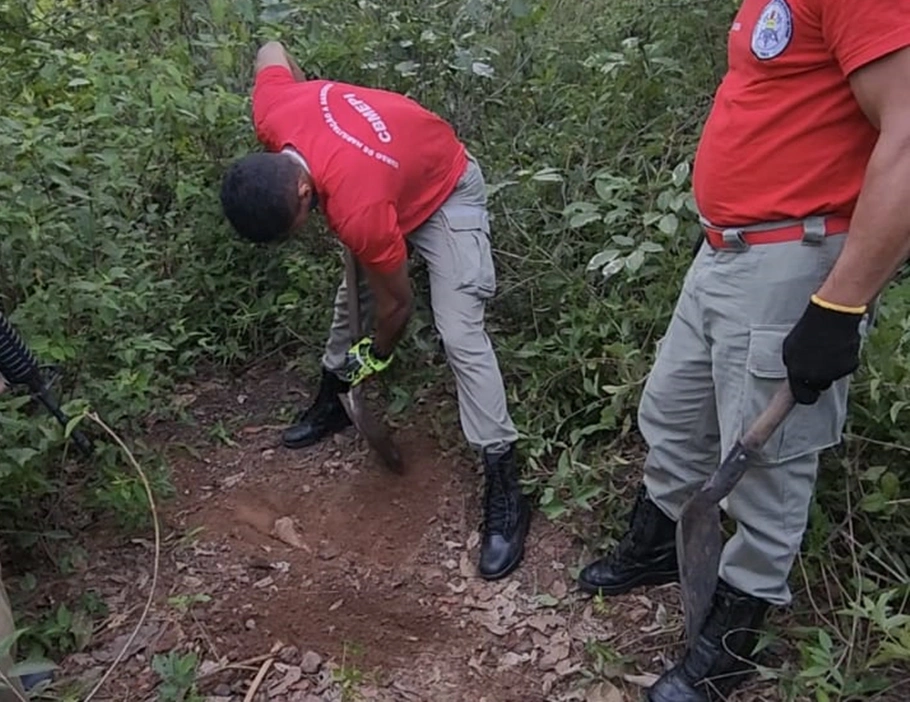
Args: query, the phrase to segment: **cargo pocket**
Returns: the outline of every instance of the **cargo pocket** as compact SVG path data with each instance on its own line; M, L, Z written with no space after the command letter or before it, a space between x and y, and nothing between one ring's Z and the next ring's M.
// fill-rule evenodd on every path
M448 243L454 268L452 274L455 280L456 290L463 291L482 299L490 298L495 294L496 286L495 270L492 255L488 214L480 207L451 207L440 210L445 226Z
M780 463L833 446L839 442L846 414L848 379L843 379L821 394L817 403L810 406L796 405L778 428L769 438L762 451L762 460L769 463ZM768 406L772 397L782 382L786 382L787 374L782 355L783 342L791 327L787 325L752 326L750 334L744 392L742 403L740 432L746 431L752 423Z

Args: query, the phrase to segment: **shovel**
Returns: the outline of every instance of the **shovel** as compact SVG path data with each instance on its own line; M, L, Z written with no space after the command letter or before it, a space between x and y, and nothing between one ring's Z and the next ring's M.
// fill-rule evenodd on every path
M361 384L350 388L348 392L340 393L339 397L347 414L358 431L368 444L379 456L386 467L396 473L403 473L403 463L399 452L386 427L371 414L365 404ZM351 252L345 248L345 274L350 334L353 341L359 340L361 334L358 269Z
M686 634L689 648L693 645L706 618L716 587L722 545L719 502L728 495L747 470L753 458L796 404L788 383L784 381L772 398L768 406L741 438L736 442L719 467L696 493L686 502L677 526L676 543Z

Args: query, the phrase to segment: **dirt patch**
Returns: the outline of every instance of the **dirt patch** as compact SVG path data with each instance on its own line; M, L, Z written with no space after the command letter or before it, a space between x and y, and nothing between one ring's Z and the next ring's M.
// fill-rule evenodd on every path
M481 486L476 463L462 451L440 448L459 443L426 434L426 418L413 411L419 427L402 420L395 434L410 469L403 477L384 471L352 429L311 448L293 452L280 447L279 432L291 408L299 409L310 397L289 375L272 370L235 381L207 381L185 389L176 399L187 411L186 422L150 425L149 440L166 451L178 496L160 507L165 541L160 582L151 614L124 662L96 700L154 700L163 678L156 656L196 654L198 688L207 702L243 702L254 680L260 680L255 702L336 702L343 699L451 702L517 702L639 699L641 689L671 661L663 652L678 644L683 631L673 586L616 598L600 605L574 591L574 571L588 558L570 534L535 514L523 564L511 577L491 584L477 577ZM57 601L74 601L86 586L100 594L110 611L82 650L63 661L64 679L84 693L119 652L136 621L149 585L152 549L147 539L118 540L115 534L83 532L86 552L94 554L77 579L58 583ZM591 678L602 680L602 688L589 690ZM431 407L450 399L431 398Z
M353 467L335 459L324 459L318 469L291 473L288 464L298 457L285 451L280 458L251 464L256 477L254 485L248 480L239 481L237 488L211 499L187 520L188 527L202 527L211 535L227 534L259 546L272 545L275 521L283 517L291 519L310 550L323 554L345 554L382 566L402 565L414 559L428 531L437 520L456 478L449 461L435 459L425 441L405 436L400 445L410 470L401 477L373 467Z

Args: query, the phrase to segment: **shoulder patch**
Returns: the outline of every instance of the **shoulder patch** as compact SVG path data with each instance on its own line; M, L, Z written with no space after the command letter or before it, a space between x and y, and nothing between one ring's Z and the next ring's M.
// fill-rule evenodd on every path
M793 32L793 21L791 9L785 0L770 0L763 9L752 31L751 48L754 55L761 60L767 60L772 59L782 54L791 41Z

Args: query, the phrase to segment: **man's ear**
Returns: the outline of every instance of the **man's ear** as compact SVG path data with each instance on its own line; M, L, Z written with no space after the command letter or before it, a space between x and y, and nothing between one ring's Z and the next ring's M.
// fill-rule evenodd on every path
M313 191L312 184L308 176L305 172L301 172L298 178L297 190L299 199L307 204L312 196Z
M299 200L305 208L311 211L315 209L318 204L318 200L316 192L313 186L312 179L307 173L303 172L299 177L297 190Z

